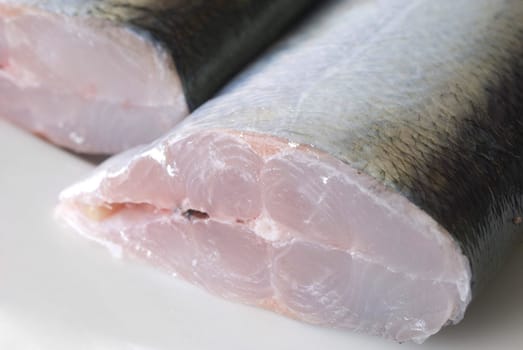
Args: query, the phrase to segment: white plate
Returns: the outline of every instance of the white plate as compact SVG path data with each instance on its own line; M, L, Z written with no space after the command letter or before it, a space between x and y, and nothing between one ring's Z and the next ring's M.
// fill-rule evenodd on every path
M212 296L194 287L135 262L115 260L102 248L78 236L54 221L53 208L60 190L85 175L93 166L63 151L53 147L0 121L0 349L175 349L179 350L206 349L301 349L402 349L494 349L523 350L523 246L519 247L501 273L474 302L461 325L448 328L428 341L422 347L412 344L401 345L367 336L309 326L263 310L227 302Z

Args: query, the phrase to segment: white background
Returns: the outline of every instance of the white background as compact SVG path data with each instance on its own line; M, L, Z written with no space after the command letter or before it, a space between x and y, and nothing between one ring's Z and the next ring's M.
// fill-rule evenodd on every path
M177 349L181 350L204 349L301 349L336 349L496 349L523 350L523 245L519 246L503 270L473 303L462 324L446 329L422 345L398 344L372 337L310 326L261 310L224 301L189 285L135 262L115 260L102 248L76 235L53 220L53 210L60 190L85 175L94 166L22 132L0 121L0 349L136 349Z

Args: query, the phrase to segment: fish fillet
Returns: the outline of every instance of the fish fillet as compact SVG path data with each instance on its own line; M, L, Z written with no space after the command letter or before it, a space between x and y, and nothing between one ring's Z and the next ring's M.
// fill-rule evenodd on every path
M233 0L229 1L209 0L204 1L114 0L50 0L44 1L22 0L0 0L0 115L29 130L57 144L81 153L113 154L140 144L148 143L164 134L192 110L210 98L226 81L272 41L311 4L313 0Z
M400 341L422 342L448 324L459 322L472 298L522 236L523 104L523 1L458 0L446 1L338 1L332 3L231 83L220 96L208 102L165 137L110 159L84 180L62 192L58 214L82 234L109 247L115 254L136 256L225 298L267 308L309 323L358 331Z

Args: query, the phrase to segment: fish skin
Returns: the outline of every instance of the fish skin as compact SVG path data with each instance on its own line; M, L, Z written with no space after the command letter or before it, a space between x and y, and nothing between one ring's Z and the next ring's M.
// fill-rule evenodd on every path
M205 102L221 88L223 84L272 42L315 2L311 0L280 0L276 1L266 0L197 0L187 1L173 0L169 1L145 0L118 0L97 2L89 11L95 16L121 23L129 24L148 33L156 40L164 45L172 55L186 93L187 102L191 111Z
M420 214L430 215L427 231L437 230L445 240L449 234L472 270L472 277L460 291L460 300L448 322L459 322L470 299L470 290L476 294L503 261L522 234L520 214L523 209L522 148L521 116L523 112L522 80L523 28L523 3L516 1L461 0L436 2L425 0L376 2L339 0L334 3L237 78L217 97L200 108L168 135L152 144L112 159L96 171L94 175L63 192L62 201L85 200L87 205L106 201L114 191L117 198L135 194L131 174L138 169L176 168L177 163L168 163L176 156L168 151L192 135L203 135L210 131L237 134L243 142L255 135L266 135L267 145L256 145L268 159L280 151L270 143L272 138L288 141L287 153L306 148L321 158L327 153L373 181L367 184L369 192L377 196L399 196L413 206L402 212L412 221ZM393 334L374 325L352 325L355 329L386 336L399 341L412 340L421 342L447 324L443 323L436 327L432 326ZM89 222L85 224L73 217L71 223L84 232L96 232L97 223ZM160 172L179 192L176 173L171 178ZM137 203L149 203L140 190ZM271 307L284 314L289 312L278 304ZM458 267L469 278L468 264ZM126 185L130 188L128 193L122 192ZM213 153L226 152L218 148ZM206 208L196 207L204 213Z
M436 2L424 1L390 1L379 10L381 17L372 19L380 24L367 26L367 38L358 43L348 38L329 38L331 46L303 45L303 50L286 60L285 44L272 55L282 58L281 66L261 62L236 80L222 95L196 112L180 129L226 128L271 134L302 144L312 145L340 159L405 196L433 217L454 236L471 262L474 294L497 271L516 241L521 240L523 228L512 220L523 214L523 119L523 15L523 3L519 1L481 1L457 0ZM285 66L292 60L298 60L321 48L324 56L336 57L327 66L318 59L311 59L304 64L313 67L305 82L286 82ZM360 2L354 6L354 13L365 13L367 7L370 18L354 19L345 26L354 29L376 15L371 5ZM271 106L271 99L282 101L278 109ZM252 116L257 107L264 111ZM353 6L349 1L344 6Z

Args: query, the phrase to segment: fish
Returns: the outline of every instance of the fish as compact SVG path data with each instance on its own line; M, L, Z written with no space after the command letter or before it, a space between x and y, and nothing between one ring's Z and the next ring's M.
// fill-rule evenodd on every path
M193 110L212 96L236 73L269 45L314 4L313 0L117 0L0 0L0 116L62 147L84 154L114 154L138 145L148 143L166 133Z
M265 308L303 322L369 334L400 342L422 342L448 325L461 322L472 299L498 270L523 235L523 22L523 1L462 0L362 1L337 0L325 6L232 81L217 97L207 102L164 137L107 160L91 174L62 192L56 214L77 232L109 248L115 256L137 258L158 269L171 273L226 299Z

